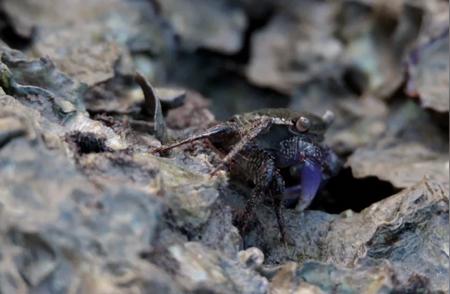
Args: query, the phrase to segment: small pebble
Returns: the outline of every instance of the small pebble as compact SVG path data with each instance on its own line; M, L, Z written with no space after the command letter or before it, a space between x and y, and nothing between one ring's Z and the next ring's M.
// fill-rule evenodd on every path
M245 250L239 252L238 256L241 263L247 267L251 269L256 269L260 267L263 264L264 260L264 256L263 252L259 249L255 247L252 247Z

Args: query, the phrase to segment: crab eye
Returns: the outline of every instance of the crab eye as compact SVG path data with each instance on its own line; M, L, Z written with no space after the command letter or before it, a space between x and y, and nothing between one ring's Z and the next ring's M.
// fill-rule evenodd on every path
M309 119L303 116L299 118L296 123L296 129L300 132L306 132L310 129L311 123Z

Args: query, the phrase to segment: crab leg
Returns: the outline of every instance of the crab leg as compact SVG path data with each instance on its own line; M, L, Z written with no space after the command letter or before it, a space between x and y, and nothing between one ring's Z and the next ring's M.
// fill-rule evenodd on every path
M276 166L272 154L253 145L250 145L237 155L241 161L241 165L245 165L245 171L251 170L255 172L246 174L246 176L251 178L255 186L246 204L245 212L242 216L244 232L248 227L249 221L254 218L254 210L258 203L259 203L268 195L273 204L281 237L284 243L289 239L286 233L284 218L282 212L283 208L282 201L282 197L285 186L285 182Z
M159 153L167 151L179 146L191 143L195 141L201 140L220 135L223 135L232 131L234 130L229 126L227 125L218 125L208 129L202 133L193 136L185 139L181 141L173 143L173 144L162 146L153 150L154 153Z
M271 119L264 119L259 121L252 126L249 131L242 136L240 140L223 159L222 162L209 174L212 176L225 165L229 163L237 155L255 138L262 132L268 129L271 125Z

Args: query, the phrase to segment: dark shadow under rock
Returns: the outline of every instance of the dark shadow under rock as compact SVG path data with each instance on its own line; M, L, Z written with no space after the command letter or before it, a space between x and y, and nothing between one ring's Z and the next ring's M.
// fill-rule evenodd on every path
M69 144L72 143L75 150L78 154L99 153L103 152L110 151L106 144L105 145L106 138L98 137L93 133L85 132L87 133L76 132L67 135L68 141L69 139Z
M359 212L373 204L399 192L401 190L396 188L390 183L386 181L383 181L375 177L357 178L353 176L350 168L345 168L336 176L330 179L316 197L310 207L311 210L319 210L334 214L338 214L349 209L355 212Z

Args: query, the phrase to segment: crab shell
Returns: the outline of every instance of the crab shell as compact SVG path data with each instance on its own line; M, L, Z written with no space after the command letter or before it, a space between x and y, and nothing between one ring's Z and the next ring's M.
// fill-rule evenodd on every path
M272 122L270 129L256 138L256 144L260 147L271 151L276 157L277 167L281 169L288 169L291 176L298 182L284 191L284 198L286 203L293 202L297 202L296 209L302 211L308 207L316 195L325 177L324 168L323 166L327 164L330 156L334 158L334 153L329 155L327 149L323 148L322 144L325 132L332 122L334 116L329 110L321 117L311 113L294 111L287 109L266 109L244 114L239 117L240 121L247 121L256 120L266 117L271 118ZM295 129L296 121L303 117L309 120L310 126L307 132L301 132Z
M250 121L260 119L264 117L268 117L272 119L272 124L280 126L287 126L291 128L293 132L295 132L294 127L297 120L303 117L308 119L311 123L311 125L308 131L305 135L312 136L316 136L322 139L325 132L330 125L334 119L334 114L330 111L326 111L322 117L308 112L295 111L290 109L284 108L270 108L251 112L235 116L239 118L239 120L246 121Z

